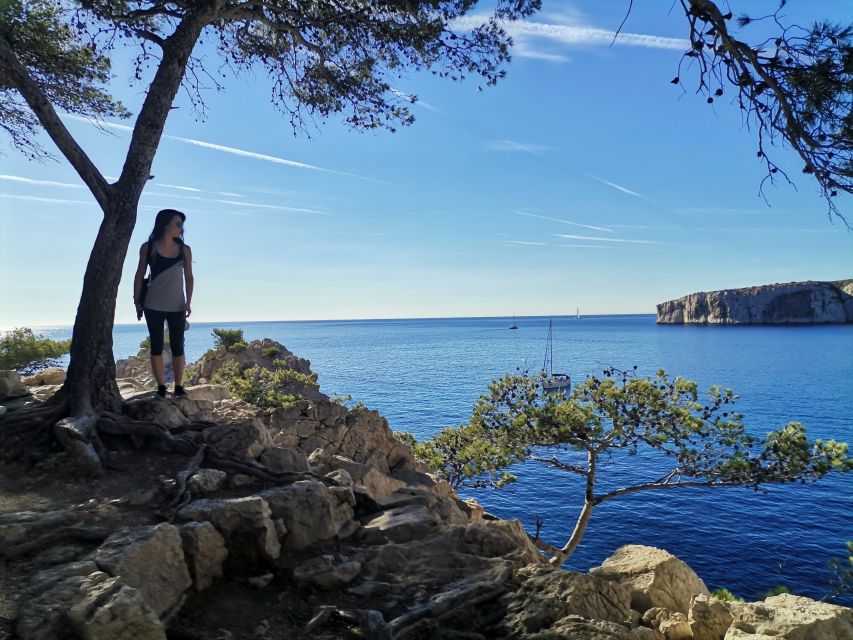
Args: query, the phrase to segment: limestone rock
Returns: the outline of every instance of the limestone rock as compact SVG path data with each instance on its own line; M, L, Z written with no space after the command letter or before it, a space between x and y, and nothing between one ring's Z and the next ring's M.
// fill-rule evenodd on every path
M223 575L222 565L228 554L224 539L214 526L208 522L191 522L181 527L180 531L184 552L193 582L194 590L201 591L209 587L215 579Z
M258 417L242 422L236 422L228 424L223 424L203 430L203 437L204 441L215 448L218 452L224 455L249 460L257 459L263 451L271 445L269 434L265 425Z
M184 593L192 584L185 561L180 535L177 527L167 524L113 533L96 551L95 560L101 570L115 577L120 577L124 583L139 590L141 597L160 617L180 602Z
M96 581L100 574L95 574L83 580L86 587L85 596L69 608L67 616L71 627L85 640L159 640L167 638L163 628L155 613L146 604L138 590L125 585L119 586L117 578L109 578L101 582Z
M185 390L190 398L194 400L206 400L211 402L215 402L231 398L230 392L227 386L216 384L202 384L198 385L186 386Z
M319 455L312 454L311 461L313 467L319 474L325 474L340 469L345 470L353 481L354 485L361 488L375 501L381 502L389 497L394 492L406 486L405 482L396 479L372 466L354 461L341 455Z
M117 378L116 382L118 386L120 394L124 400L128 400L144 394L150 393L152 389L136 379L127 377L128 378Z
M657 323L727 324L853 323L853 279L831 282L797 282L709 292L699 292L657 305Z
M0 373L0 401L12 398L27 396L30 392L17 372L9 370L2 370Z
M62 387L61 383L54 385L32 386L29 389L32 396L38 401L43 402L47 400L57 393Z
M788 640L848 640L853 637L853 609L829 604L790 594L782 594L767 598L764 602L742 603L732 607L734 621L725 636L725 640L760 640L784 638Z
M593 575L570 572L551 567L533 565L519 570L516 575L516 581L520 583L517 589L502 598L507 610L505 624L511 635L527 632L551 631L551 626L567 616L572 615L622 624L630 620L630 594L627 589L618 584Z
M244 564L249 568L259 564L276 560L280 555L281 550L269 506L265 500L257 495L236 499L202 499L189 503L178 512L178 517L184 520L206 520L213 524L224 537L229 554L229 564Z
M653 607L645 612L642 618L643 622L649 627L658 630L666 640L688 640L693 637L691 629L686 615L682 613L669 611L668 609L657 607Z
M259 459L259 462L274 472L279 473L291 472L292 473L304 473L311 472L306 455L304 453L287 448L274 447L263 450Z
M52 640L70 635L95 640L166 640L165 631L154 611L148 606L138 591L124 584L120 579L99 571L93 562L79 562L58 567L36 575L28 593L21 599L21 610L15 629L20 640Z
M223 488L228 477L227 473L223 471L215 469L200 468L189 479L187 483L187 487L192 495L198 497L207 497L219 491Z
M590 619L575 615L569 615L554 623L547 632L517 635L518 640L663 640L663 636L657 631L642 627L631 629L617 623L600 620Z
M716 598L706 595L693 595L688 616L688 620L694 640L723 640L725 634L732 622L733 618L726 603Z
M293 579L300 588L307 589L314 589L324 591L334 591L342 588L353 580L361 572L362 566L359 561L351 561L335 564L333 556L325 555L307 561L297 567L293 573Z
M627 545L620 548L599 567L592 569L590 573L622 584L630 590L632 598L631 608L642 613L653 607L660 607L686 614L689 610L692 594L709 594L705 584L688 565L664 550L653 547L638 545Z
M22 379L24 384L28 386L61 385L66 379L66 371L60 367L49 367L33 374Z
M351 490L344 487L331 488L319 481L305 480L281 487L264 491L259 494L268 502L273 517L282 520L288 532L282 541L285 548L291 550L299 550L307 548L317 543L332 539L340 535L347 525L352 522L355 501Z
M383 512L364 523L359 535L361 539L368 544L376 544L386 540L398 543L406 542L419 537L423 537L432 532L440 523L440 519L423 505L414 504L393 508Z
M177 404L170 400L164 400L152 397L143 397L126 402L125 413L132 419L156 423L168 428L178 427L189 421L187 416Z
M483 524L485 511L483 507L474 499L457 499L456 504L472 524Z

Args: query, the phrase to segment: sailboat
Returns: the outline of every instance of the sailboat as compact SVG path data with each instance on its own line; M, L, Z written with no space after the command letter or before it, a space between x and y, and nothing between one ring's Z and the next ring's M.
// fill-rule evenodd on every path
M517 330L518 328L515 315L514 314L512 323L508 328L511 330Z
M579 312L579 308L576 307L576 319L581 319L581 316Z
M569 374L553 372L553 341L552 320L549 319L548 332L543 370L547 374L542 386L544 391L555 391L568 390L571 385L571 379Z

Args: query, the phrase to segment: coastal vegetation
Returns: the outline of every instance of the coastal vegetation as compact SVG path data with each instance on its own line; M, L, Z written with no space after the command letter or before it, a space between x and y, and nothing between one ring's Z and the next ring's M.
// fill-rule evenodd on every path
M313 372L306 374L290 369L284 361L278 360L274 362L274 369L255 366L244 369L234 360L228 360L217 372L213 379L214 383L226 385L233 396L262 408L271 408L285 406L301 399L300 395L292 391L294 383L318 388L317 375Z
M71 345L71 340L65 340L55 341L34 333L30 327L12 329L0 335L0 370L6 369L17 370L23 373L30 373L51 365L52 359L59 357L69 352Z
M241 349L237 345L241 344L245 346L244 334L242 329L235 329L213 328L212 333L214 340L214 346L218 347L221 346L230 351L236 351Z
M399 436L411 445L414 455L454 486L502 486L515 479L507 470L517 463L527 461L542 463L554 471L556 483L566 475L579 477L583 484L583 507L563 546L554 546L539 540L540 546L551 554L551 564L563 564L579 545L596 506L631 493L694 487L710 488L747 487L767 493L766 485L814 482L831 472L853 471L853 461L847 456L847 444L830 440L808 440L805 427L795 421L762 437L749 434L734 406L737 397L731 389L711 386L707 398L701 401L697 383L660 372L646 377L611 367L575 386L571 393L542 393L543 374L507 375L493 382L477 401L468 424L449 428L418 443L409 435ZM631 484L601 487L607 483L607 462L619 455L657 457L656 478L638 478Z

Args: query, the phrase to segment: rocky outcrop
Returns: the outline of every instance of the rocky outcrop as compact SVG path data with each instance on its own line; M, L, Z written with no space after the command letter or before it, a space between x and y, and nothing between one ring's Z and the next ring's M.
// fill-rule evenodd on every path
M784 638L788 640L848 640L853 637L853 610L846 608L790 594L782 594L768 598L762 602L748 603L732 603L731 608L734 619L725 636L725 640L763 640L767 638Z
M747 288L696 293L657 305L657 323L662 324L718 324L727 325L750 324L816 324L853 322L853 279L828 282L811 281L751 287Z
M17 398L29 395L29 390L22 380L20 374L14 371L8 370L2 370L0 373L0 401L5 401L8 399Z
M397 438L379 413L360 408L353 410L322 397L263 410L207 384L188 399L155 400L149 394L127 400L123 411L141 424L157 422L168 435L138 435L132 451L114 451L117 462L135 462L137 468L163 464L163 457L176 457L179 470L187 469L187 454L146 447L170 438L205 446L216 455L198 457L188 471L156 471L148 485L137 483L132 463L107 480L127 479L132 492L119 499L94 500L58 511L24 511L0 515L0 550L7 573L0 572L0 638L10 629L23 640L61 637L153 640L167 637L218 637L225 633L221 624L195 631L195 620L220 593L222 607L234 607L239 625L232 625L226 635L240 640L271 637L267 621L250 618L232 598L241 589L251 591L248 600L268 598L266 612L286 610L292 626L275 630L275 637L342 637L342 625L363 638L514 638L519 640L839 640L853 636L853 611L793 596L779 596L757 603L724 602L710 596L702 580L685 563L663 550L634 544L618 549L603 564L586 574L550 567L519 521L499 521L473 501L462 501L448 484L430 475ZM55 529L74 530L72 542L30 553L13 551ZM99 494L99 486L87 487L86 499Z
M593 574L618 583L627 589L631 595L631 607L637 611L644 612L654 607L658 607L685 614L689 611L692 594L709 594L704 583L688 565L664 550L640 545L625 545L607 558L601 566L590 571Z

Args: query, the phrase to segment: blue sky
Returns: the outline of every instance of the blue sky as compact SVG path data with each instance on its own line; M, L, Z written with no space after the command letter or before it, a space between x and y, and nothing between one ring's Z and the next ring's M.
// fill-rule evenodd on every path
M207 117L200 121L182 92L171 115L142 202L119 292L116 322L135 322L131 286L138 252L160 207L178 208L187 213L186 239L195 256L194 319L208 321L573 314L653 313L656 303L696 291L796 280L853 278L853 232L829 220L815 184L799 172L801 164L787 149L774 149L775 158L795 179L796 189L783 184L765 189L770 207L757 194L764 170L755 157L756 141L726 96L709 107L704 98L671 85L686 36L686 20L673 2L636 3L622 35L612 47L609 36L625 15L627 0L569 2L545 0L543 12L529 23L512 26L516 52L504 81L479 93L475 81L459 84L422 74L400 79L397 89L421 98L413 108L418 122L394 133L354 133L334 118L295 138L287 121L270 105L270 84L262 74L225 81L225 92L206 91ZM72 324L85 267L102 215L67 162L30 162L6 144L0 161L0 326ZM116 127L103 131L68 117L67 125L106 176L118 176L128 141L128 132ZM785 12L801 23L824 17L853 21L853 5L844 2L792 0ZM119 53L114 60L114 91L134 113L141 103L144 87L131 84L132 66ZM843 196L838 206L853 221L853 198ZM748 3L756 13L775 4L761 0ZM689 89L696 76L681 73Z

